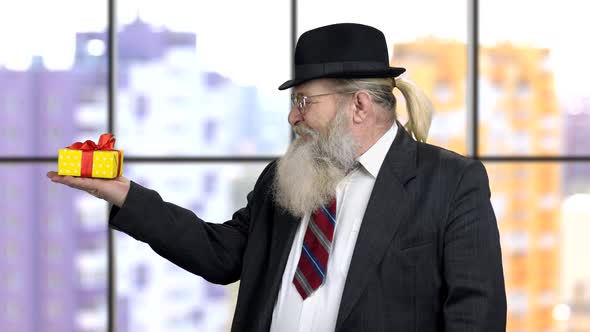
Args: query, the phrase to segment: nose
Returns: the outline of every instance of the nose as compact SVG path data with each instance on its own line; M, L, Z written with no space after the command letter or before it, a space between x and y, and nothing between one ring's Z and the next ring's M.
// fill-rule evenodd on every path
M301 121L303 121L303 118L298 109L296 106L292 106L289 113L288 118L288 122L289 122L292 127Z

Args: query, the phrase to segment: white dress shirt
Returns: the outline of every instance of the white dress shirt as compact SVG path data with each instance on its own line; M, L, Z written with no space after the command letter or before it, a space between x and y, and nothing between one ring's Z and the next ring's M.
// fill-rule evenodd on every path
M336 224L333 237L332 250L327 263L327 274L323 284L304 301L299 294L292 281L298 265L304 236L309 222L310 213L303 217L297 230L283 275L282 282L272 316L271 332L281 332L334 331L343 291L354 248L365 211L378 173L386 155L397 133L398 128L395 122L393 126L368 150L357 159L362 166L351 172L337 185L336 192L337 205L336 214Z

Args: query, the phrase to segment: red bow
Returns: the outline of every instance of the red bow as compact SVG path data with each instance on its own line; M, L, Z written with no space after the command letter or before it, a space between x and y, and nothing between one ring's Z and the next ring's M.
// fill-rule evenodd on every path
M107 150L114 150L114 145L116 140L114 136L110 133L106 133L101 135L97 144L91 140L86 140L84 143L80 142L75 142L67 148L78 150L86 151Z
M121 151L114 149L114 145L116 140L114 136L110 133L106 133L101 135L97 144L91 140L87 140L83 143L79 142L74 143L67 148L77 150L82 150L81 167L81 177L91 177L92 175L93 158L92 157L94 151L102 150L109 151L114 150L118 152L119 160L119 166L117 176L120 176L122 163L121 162Z

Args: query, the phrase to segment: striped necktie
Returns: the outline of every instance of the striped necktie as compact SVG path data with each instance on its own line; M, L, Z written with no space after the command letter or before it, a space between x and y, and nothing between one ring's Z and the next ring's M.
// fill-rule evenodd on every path
M323 282L326 276L328 259L332 246L333 235L336 222L336 201L334 198L329 204L321 207L313 213L310 218L304 238L301 254L293 282L300 295L304 300L314 292Z

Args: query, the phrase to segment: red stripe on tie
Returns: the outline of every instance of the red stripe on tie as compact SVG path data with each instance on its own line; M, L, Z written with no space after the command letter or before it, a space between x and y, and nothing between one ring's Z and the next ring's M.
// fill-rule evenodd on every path
M304 289L300 284L299 281L295 278L294 277L293 282L296 288L299 293L299 294L303 294L307 295Z
M308 261L306 257L302 254L298 266L303 275L307 277L312 275L316 273L310 262Z
M300 265L299 267L301 271L308 283L314 290L318 288L321 284L323 280L320 273L318 273L312 264L313 264L306 256L302 256L300 261L302 261L303 266Z
M320 261L323 268L326 269L329 254L319 241L311 231L309 227L306 232L306 236L304 242L308 247L313 255ZM310 233L309 235L308 237L308 233Z
M334 226L332 224L323 213L324 212L319 211L314 215L314 219L315 223L329 241L332 241L333 239Z

